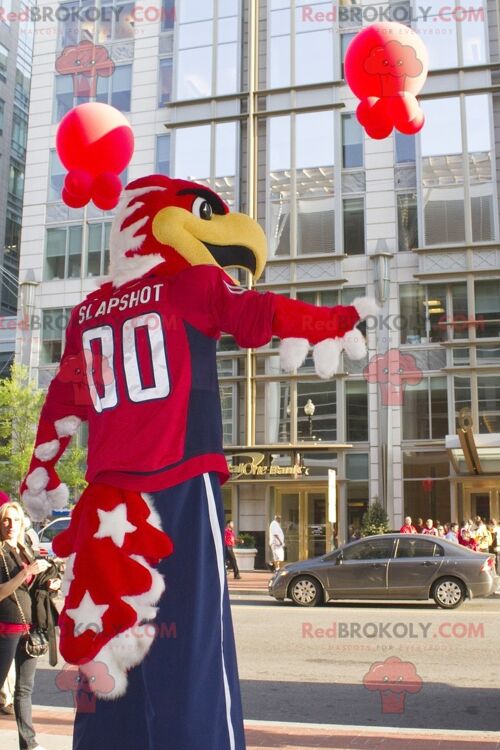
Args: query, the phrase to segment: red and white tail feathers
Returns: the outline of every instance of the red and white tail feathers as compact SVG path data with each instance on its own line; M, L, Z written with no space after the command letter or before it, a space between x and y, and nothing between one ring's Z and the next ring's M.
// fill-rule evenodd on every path
M146 495L99 484L90 484L82 495L73 513L69 528L57 536L53 543L54 552L68 560L62 589L67 596L59 620L61 634L60 651L67 662L78 666L89 677L97 667L106 673L106 680L90 684L100 698L111 699L124 694L127 686L127 671L141 662L157 634L153 621L157 612L156 605L165 588L163 577L153 566L171 553L173 548L170 539L161 529L158 517Z

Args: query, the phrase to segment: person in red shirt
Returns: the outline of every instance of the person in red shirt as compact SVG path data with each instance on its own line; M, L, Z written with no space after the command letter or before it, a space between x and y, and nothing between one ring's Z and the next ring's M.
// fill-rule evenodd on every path
M428 519L426 520L425 525L421 533L429 535L438 536L438 534L437 530L433 525L433 519Z
M417 532L416 528L412 524L412 518L408 516L405 519L404 525L400 528L400 533L409 534L416 534Z
M479 551L480 549L478 544L475 540L471 535L470 531L467 529L462 529L462 531L458 538L459 544L468 548L474 551Z
M234 553L234 548L237 542L234 530L234 523L231 519L226 526L224 534L224 540L226 556L226 560L233 571L234 577L236 580L241 578L235 554Z

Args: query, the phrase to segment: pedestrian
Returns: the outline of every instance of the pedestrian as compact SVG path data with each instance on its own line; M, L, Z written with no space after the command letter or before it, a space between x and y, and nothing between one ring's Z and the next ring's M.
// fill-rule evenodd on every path
M418 518L416 522L415 526L417 533L421 534L423 530L424 526L423 520L422 518Z
M233 571L234 577L236 580L241 578L236 558L234 551L234 548L238 540L235 535L234 528L234 522L230 519L225 527L224 538L226 560Z
M32 602L30 594L36 587L37 577L50 567L49 562L42 560L36 560L24 541L24 513L18 502L6 502L0 508L0 684L4 683L14 660L16 669L16 677L14 693L14 707L21 750L44 750L37 742L32 720L32 693L38 658L29 656L25 647L25 635L32 621ZM61 585L59 580L49 581L49 588L54 591Z
M425 525L421 533L424 534L436 536L438 535L437 529L434 527L433 523L433 519L428 519L426 520Z
M280 565L284 560L284 544L285 542L284 533L281 526L281 515L275 515L273 520L270 525L269 530L269 544L271 549L274 568L276 571L280 569Z
M437 534L438 537L444 538L445 536L445 527L441 524L440 524L436 526Z
M459 538L459 542L461 545L470 549L473 551L479 551L479 546L475 539L473 538L469 529L464 528Z
M492 518L490 522L489 528L492 538L492 544L490 550L496 557L496 567L497 575L499 575L500 567L500 526L496 518Z
M458 522L454 522L450 524L450 528L448 532L446 533L444 538L455 543L459 542L458 538L459 526Z
M412 524L412 519L410 516L406 516L404 520L404 524L400 529L400 533L409 534L416 534L417 532L416 528Z
M492 541L491 535L481 517L482 516L477 515L474 520L474 523L471 529L471 535L476 542L481 552L488 552Z

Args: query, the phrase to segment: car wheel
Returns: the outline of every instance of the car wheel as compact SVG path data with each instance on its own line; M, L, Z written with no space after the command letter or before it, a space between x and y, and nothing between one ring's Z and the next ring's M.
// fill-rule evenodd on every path
M443 578L435 583L432 590L432 596L439 607L446 609L452 609L458 607L463 601L465 597L465 589L462 583L458 580L454 578Z
M308 576L300 576L291 582L289 592L290 596L294 603L300 606L311 607L318 605L322 599L322 588L317 580Z

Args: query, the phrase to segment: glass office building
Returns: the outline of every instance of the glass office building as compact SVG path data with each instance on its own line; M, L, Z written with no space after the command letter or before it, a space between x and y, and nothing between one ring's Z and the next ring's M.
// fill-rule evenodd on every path
M466 6L432 2L423 12L416 3L330 3L299 0L157 0L150 4L82 1L63 4L72 20L46 20L37 24L20 277L30 271L38 283L34 310L40 325L32 330L30 356L40 384L46 386L53 375L64 341L64 321L71 309L106 274L111 214L93 208L68 209L59 198L64 173L53 148L57 122L74 104L92 99L112 104L128 115L136 137L136 151L125 179L156 172L207 183L234 208L256 217L267 233L269 254L267 268L255 287L321 305L347 304L363 293L378 298L381 316L365 325L370 355L363 363L343 359L338 376L326 381L315 375L311 356L292 377L280 372L277 340L253 352L239 350L229 335L219 341L219 363L224 439L232 479L223 487L226 511L239 530L255 533L263 563L268 523L276 511L282 514L290 559L318 554L350 537L371 502L383 502L395 529L406 515L450 521L474 514L499 517L500 509L500 264L498 192L500 169L499 19L495 2L473 0ZM382 8L417 30L429 50L430 72L421 97L426 125L418 136L393 135L383 140L368 139L355 118L356 101L343 79L343 59L350 40L364 26L377 20ZM84 40L104 47L114 64L114 74L98 79L94 90L55 68L62 51ZM241 284L255 283L238 271Z

